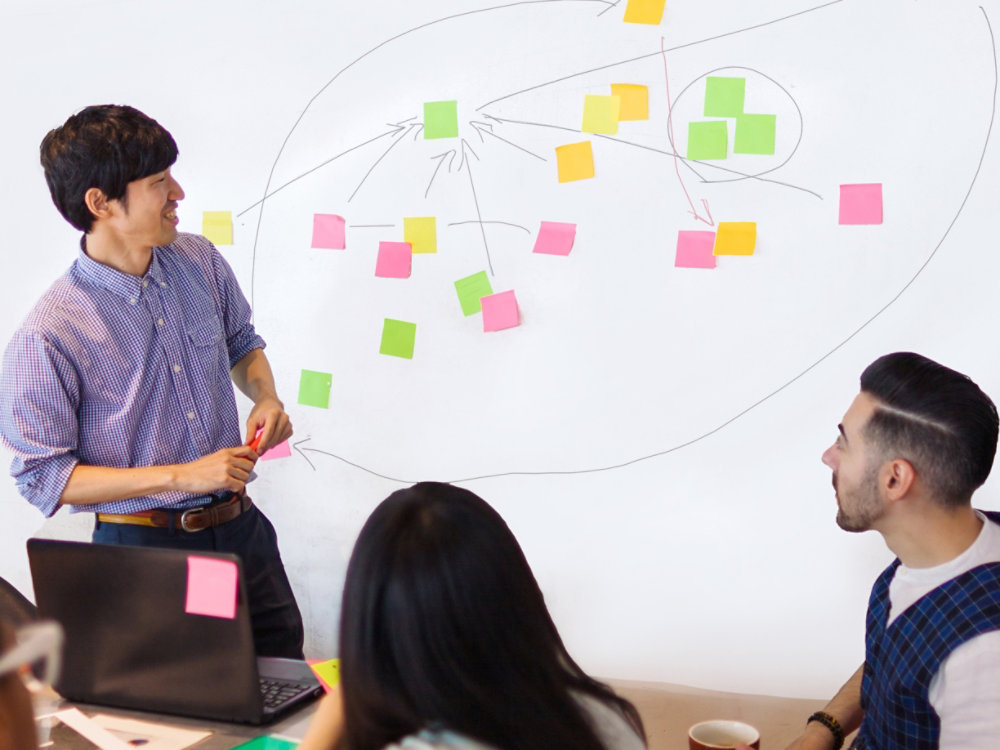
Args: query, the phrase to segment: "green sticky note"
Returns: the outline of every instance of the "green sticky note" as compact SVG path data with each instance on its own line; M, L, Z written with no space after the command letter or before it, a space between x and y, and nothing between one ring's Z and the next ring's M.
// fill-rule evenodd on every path
M720 160L727 158L727 147L728 141L726 121L697 121L689 123L687 150L687 158L694 160Z
M449 138L458 136L457 100L449 101L424 102L424 139L430 139Z
M736 117L743 114L745 91L745 78L708 76L706 80L706 88L704 116L709 117Z
M230 750L295 750L299 743L286 740L271 736L261 736L234 747Z
M298 403L325 409L329 408L329 400L332 383L332 374L302 369L301 373L298 399Z
M736 117L736 123L733 149L733 153L773 155L775 150L776 115L760 114L744 114Z
M481 311L481 297L492 295L493 291L486 271L482 271L454 282L464 316L469 316Z
M415 323L385 318L384 323L379 353L409 359L413 358L416 327Z

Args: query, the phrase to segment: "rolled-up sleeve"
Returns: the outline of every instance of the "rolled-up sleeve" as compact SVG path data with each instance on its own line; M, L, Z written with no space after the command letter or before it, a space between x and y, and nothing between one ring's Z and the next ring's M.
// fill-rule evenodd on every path
M5 445L13 454L10 471L20 493L46 516L51 516L59 509L59 500L72 472L78 463L77 451L79 430L77 415L79 404L79 381L75 368L56 347L31 332L19 331L11 341L5 353L0 378L0 431Z
M229 355L230 368L252 350L265 348L266 342L256 331L251 319L252 310L229 264L221 254L213 248L212 264L214 280L222 307L222 315Z

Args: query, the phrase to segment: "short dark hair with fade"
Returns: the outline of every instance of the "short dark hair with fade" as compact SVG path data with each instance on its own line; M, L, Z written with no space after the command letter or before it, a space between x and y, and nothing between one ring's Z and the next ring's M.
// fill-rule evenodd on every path
M88 107L69 117L63 125L49 132L40 144L40 159L53 202L64 218L74 227L86 233L90 232L94 219L84 200L86 190L97 187L110 200L125 201L128 183L165 170L176 161L178 150L171 134L154 120L136 109L125 105L100 105Z
M883 356L871 364L860 377L861 390L875 398L878 403L864 430L883 459L900 456L910 462L936 499L945 507L957 507L968 503L974 491L984 483L991 470L998 442L998 415L994 403L969 377L918 354L906 351Z

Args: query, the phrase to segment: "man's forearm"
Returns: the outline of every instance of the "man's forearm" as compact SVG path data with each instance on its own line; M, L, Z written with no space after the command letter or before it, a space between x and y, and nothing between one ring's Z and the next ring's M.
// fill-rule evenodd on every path
M269 362L263 350L259 348L249 352L236 363L231 370L231 377L235 385L255 404L264 398L272 398L278 400L274 378Z
M128 468L113 468L78 464L71 474L59 501L63 505L89 505L138 497L174 489L177 481L177 466L159 466Z

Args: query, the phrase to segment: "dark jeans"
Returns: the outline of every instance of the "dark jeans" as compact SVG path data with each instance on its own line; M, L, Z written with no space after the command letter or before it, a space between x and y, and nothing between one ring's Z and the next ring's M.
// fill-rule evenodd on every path
M254 505L235 519L211 528L196 532L96 521L92 539L95 543L174 548L178 549L234 553L241 558L247 591L256 655L303 659L304 630L301 615L281 560L274 528L268 519Z

